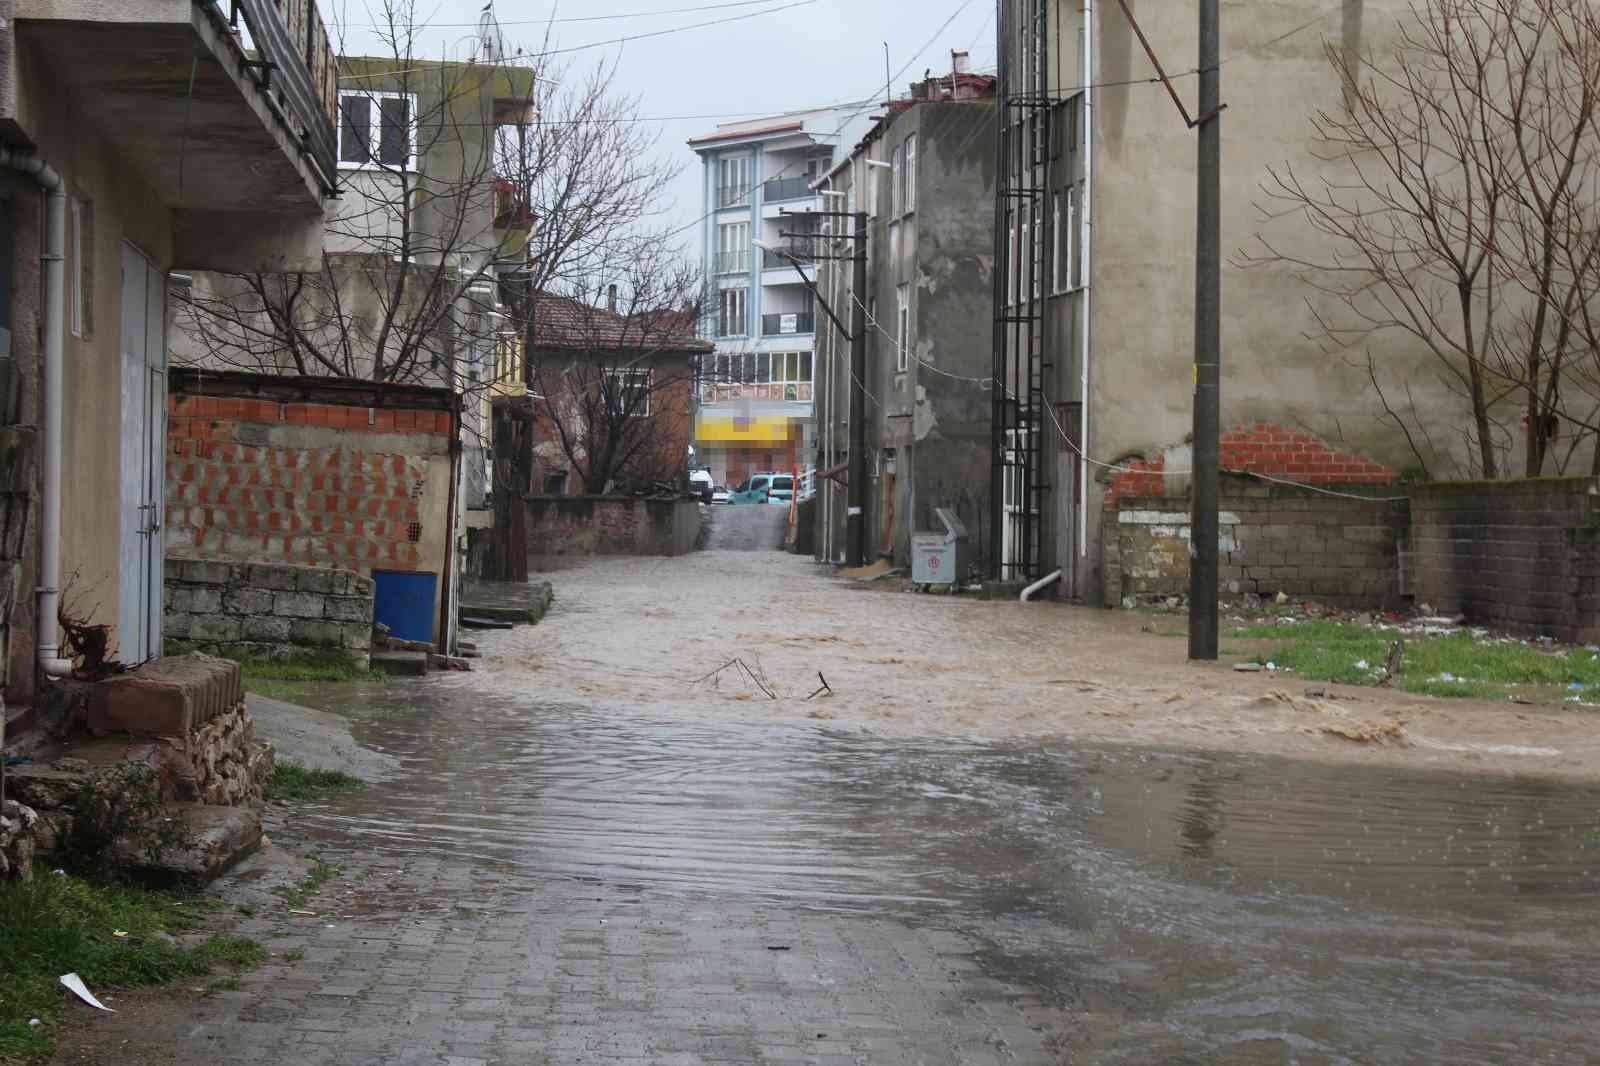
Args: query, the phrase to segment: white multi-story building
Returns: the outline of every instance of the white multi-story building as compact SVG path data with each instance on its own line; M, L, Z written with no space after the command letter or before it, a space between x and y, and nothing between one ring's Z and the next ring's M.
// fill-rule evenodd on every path
M752 472L805 466L813 448L814 336L819 310L807 281L815 282L814 244L803 235L818 231L820 220L807 212L843 209L814 193L812 186L846 156L868 127L875 107L871 102L726 124L688 142L703 165L703 218L700 244L709 291L702 334L717 346L703 370L696 444L699 462L710 467L719 484L735 485Z

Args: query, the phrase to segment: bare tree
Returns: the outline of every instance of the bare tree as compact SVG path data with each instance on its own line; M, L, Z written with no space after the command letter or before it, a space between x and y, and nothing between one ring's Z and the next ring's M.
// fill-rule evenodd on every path
M678 485L687 465L687 449L693 437L694 393L702 355L712 347L696 337L700 313L700 272L660 249L616 266L603 291L576 281L534 299L534 344L527 350L527 377L537 431L536 457L546 469L573 470L585 493L598 494L622 488Z
M316 273L204 275L179 297L177 323L189 341L175 355L201 365L269 372L389 381L462 384L471 313L493 310L495 269L523 230L504 227L508 205L495 180L495 131L502 120L524 123L531 112L534 74L500 62L432 60L419 53L416 0L381 0L376 6L385 55L341 60L339 197L329 209L322 266Z
M1269 170L1263 214L1268 220L1296 215L1308 226L1304 240L1258 237L1259 250L1241 255L1244 265L1287 264L1314 293L1310 302L1320 336L1338 349L1366 343L1375 388L1386 335L1408 336L1431 356L1438 381L1464 400L1471 420L1467 436L1475 474L1492 478L1503 473L1510 442L1503 412L1509 404L1520 409L1524 473L1534 477L1544 468L1561 416L1593 432L1590 402L1568 407L1562 392L1574 362L1593 361L1591 322L1596 266L1596 136L1600 128L1600 18L1586 0L1418 0L1387 62L1330 47L1326 55L1345 86L1343 110L1317 112L1312 121L1322 173L1308 178L1288 164ZM1417 441L1396 407L1380 396L1384 412ZM1391 364L1409 392L1409 370Z

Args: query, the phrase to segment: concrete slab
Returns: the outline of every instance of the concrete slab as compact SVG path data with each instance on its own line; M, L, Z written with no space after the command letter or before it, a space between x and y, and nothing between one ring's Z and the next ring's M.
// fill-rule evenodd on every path
M313 769L336 770L369 782L376 782L399 774L399 759L361 746L353 737L349 720L337 715L249 693L246 699L254 720L257 735L271 742L279 759Z
M195 654L156 659L130 672L99 682L90 699L87 717L88 728L95 733L125 732L145 736L185 737L210 720L236 707L244 699L240 666L229 660Z
M460 612L464 626L469 617L475 621L521 624L536 624L547 611L553 599L553 587L549 581L534 579L524 583L513 582L469 581L463 585Z
M373 653L371 657L372 668L391 675L408 676L424 676L428 670L428 653L416 651L384 651Z
M172 815L181 821L190 837L190 845L184 849L164 852L156 864L150 865L147 856L136 846L118 844L118 855L129 867L137 867L153 873L197 878L206 881L212 880L260 847L262 838L262 818L253 808L193 804L172 807Z

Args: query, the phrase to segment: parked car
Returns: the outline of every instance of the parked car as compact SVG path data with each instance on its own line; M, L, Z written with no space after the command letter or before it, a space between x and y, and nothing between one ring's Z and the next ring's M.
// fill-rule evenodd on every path
M713 487L712 498L712 503L728 503L730 499L730 491L726 486L716 485Z
M760 472L751 475L730 494L729 503L764 503L788 506L793 496L794 480L792 475L773 472Z
M689 477L689 491L693 494L698 496L702 502L707 503L713 502L715 486L713 477L708 467L690 471Z

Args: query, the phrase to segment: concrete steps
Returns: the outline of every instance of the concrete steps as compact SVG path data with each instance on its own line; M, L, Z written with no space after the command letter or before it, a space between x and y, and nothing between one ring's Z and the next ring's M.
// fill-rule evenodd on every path
M371 654L371 667L387 674L398 676L425 676L429 668L429 653L421 651L387 650L375 651Z

